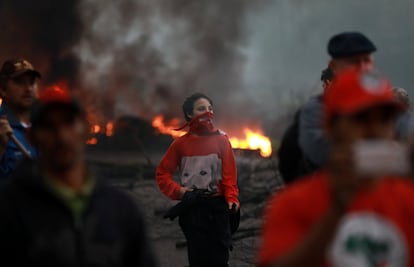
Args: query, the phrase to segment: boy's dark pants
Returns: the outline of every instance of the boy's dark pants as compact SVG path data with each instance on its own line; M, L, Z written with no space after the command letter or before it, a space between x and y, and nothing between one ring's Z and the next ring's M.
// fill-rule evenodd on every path
M231 246L231 235L229 217L229 211L224 197L202 197L198 204L187 212L179 217L179 224L187 240L188 256L190 267L228 267L229 254L229 250Z

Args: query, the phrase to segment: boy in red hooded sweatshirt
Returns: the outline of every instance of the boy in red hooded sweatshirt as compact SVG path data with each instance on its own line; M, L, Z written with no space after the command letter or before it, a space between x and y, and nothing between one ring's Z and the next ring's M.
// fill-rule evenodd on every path
M183 112L189 128L188 133L173 142L161 161L156 172L156 179L160 189L165 195L174 200L182 200L182 202L191 202L192 204L179 214L179 223L187 241L189 262L191 267L213 266L217 267L228 266L229 252L231 245L230 213L235 210L239 210L236 164L231 146L227 136L213 126L213 105L211 99L201 93L196 93L187 98L183 105ZM178 167L180 171L180 184L174 181L173 176Z

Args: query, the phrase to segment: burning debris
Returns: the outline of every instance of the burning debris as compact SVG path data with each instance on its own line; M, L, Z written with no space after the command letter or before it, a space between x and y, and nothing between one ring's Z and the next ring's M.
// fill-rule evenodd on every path
M167 122L164 121L164 116L162 115L156 115L152 121L152 125L159 133L171 135L173 138L177 138L182 136L187 133L186 132L185 130L175 130L179 128L180 128L180 121L178 118L174 118L171 120Z
M200 89L216 100L217 107L227 107L226 116L221 117L226 124L241 119L238 113L241 107L250 106L248 99L239 97L244 89L243 76L246 59L242 51L248 35L244 24L248 9L258 6L261 1L231 0L197 1L181 0L167 3L160 0L151 1L133 0L118 2L111 1L83 0L80 6L80 18L89 26L84 29L81 41L74 48L81 61L81 84L96 96L96 104L107 110L114 111L107 120L127 114L151 120L158 114L169 114L177 117L180 113L176 103L183 101L182 97ZM247 119L251 119L256 114L248 114Z
M143 139L147 145L148 136L153 136L155 143L160 143L154 139L161 138L165 138L165 136L169 136L173 138L177 138L187 133L187 130L174 130L180 127L180 119L174 118L166 122L161 114L154 117L151 123L152 128L149 128L149 122L142 119L131 117L122 117L114 123L111 121L102 126L97 124L92 124L90 130L91 138L86 142L91 145L98 145L98 136L102 138L106 137L110 137L115 134L122 135L133 133L137 135L131 140ZM246 127L243 129L244 135L239 135L243 137L230 136L229 140L233 148L234 149L250 151L258 151L262 157L270 157L272 153L272 145L270 139L263 134L261 130L254 131ZM136 131L143 127L148 130L142 131ZM131 130L135 128L137 130Z
M266 157L271 156L272 152L272 146L271 142L269 138L263 134L261 130L255 131L247 127L243 128L244 136L240 137L230 136L229 140L233 148L233 149L252 150L259 150L261 156ZM164 116L158 114L152 121L152 126L158 131L162 134L170 135L175 138L182 136L188 132L184 130L174 130L180 127L180 121L178 118L174 118L168 122L164 121Z
M230 142L233 148L246 149L254 150L258 150L260 151L260 155L264 157L268 157L272 155L272 145L270 139L266 136L263 135L261 131L254 131L248 128L244 128L244 138L230 137Z
M156 114L168 114L176 117L180 112L175 102L182 102L183 96L201 88L215 100L217 108L227 109L220 116L220 123L236 129L241 125L252 125L251 121L260 121L254 111L239 117L239 109L247 110L252 105L247 98L241 96L244 89L243 76L246 59L242 49L248 37L245 22L248 11L260 5L265 1L231 0L197 1L181 0L168 3L161 1L126 0L121 2L89 0L65 1L58 2L47 0L40 3L32 3L22 0L10 1L0 3L0 22L9 26L1 36L2 49L0 53L0 58L19 57L26 57L32 60L42 73L44 86L60 84L64 81L64 86L77 91L86 104L89 122L92 126L90 139L87 144L98 144L102 135L106 136L107 123L123 116L136 116L156 123L161 119ZM182 133L168 132L159 132L179 137ZM235 147L246 147L233 138ZM242 132L237 138L246 139ZM262 155L270 155L267 150Z

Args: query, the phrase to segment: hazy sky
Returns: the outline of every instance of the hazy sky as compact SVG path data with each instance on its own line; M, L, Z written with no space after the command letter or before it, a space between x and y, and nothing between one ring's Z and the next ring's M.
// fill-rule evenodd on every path
M332 35L344 31L359 31L367 35L378 47L378 52L374 54L379 69L391 78L395 85L404 87L414 94L413 60L414 56L413 44L414 36L412 16L414 9L414 1L404 0L315 0L309 1L301 0L279 1L275 0L270 2L269 6L249 15L247 24L250 30L249 47L245 48L248 56L244 79L247 92L265 107L282 105L291 90L303 92L304 95L319 89L319 83L320 71L325 68L329 58L326 51L327 42Z
M35 2L27 0L0 1L0 24L5 26L0 37L0 58L19 57L29 58L42 73L45 85L66 79L71 87L83 90L93 101L89 104L100 114L103 121L127 114L149 119L160 113L169 116L181 116L180 107L185 97L195 91L205 92L215 100L218 117L239 126L241 121L259 122L270 124L320 89L319 76L329 59L326 50L327 42L332 35L344 31L362 31L379 47L375 56L379 68L390 77L396 86L404 87L414 95L414 80L412 76L414 52L412 45L414 38L412 15L414 8L414 0L150 0L59 0L44 0Z

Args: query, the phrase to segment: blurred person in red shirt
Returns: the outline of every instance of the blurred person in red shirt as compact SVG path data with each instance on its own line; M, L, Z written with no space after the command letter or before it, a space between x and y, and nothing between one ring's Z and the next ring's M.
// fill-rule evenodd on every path
M301 179L272 198L265 213L261 247L259 253L258 266L275 267L307 267L318 266L347 267L414 266L414 227L414 186L412 181L387 172L382 173L375 171L393 160L392 156L379 162L375 153L364 159L365 164L378 167L371 172L362 172L357 155L359 144L381 142L389 144L391 148L397 144L393 141L395 122L402 109L394 98L392 89L388 81L374 72L349 69L338 73L326 93L323 104L325 129L331 145L329 152L327 167L307 179Z

